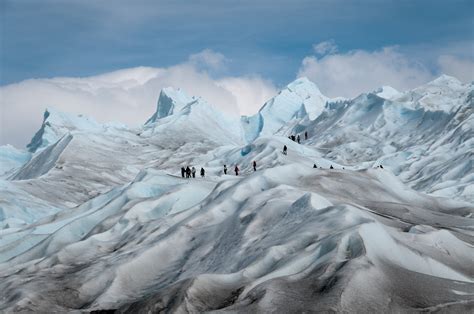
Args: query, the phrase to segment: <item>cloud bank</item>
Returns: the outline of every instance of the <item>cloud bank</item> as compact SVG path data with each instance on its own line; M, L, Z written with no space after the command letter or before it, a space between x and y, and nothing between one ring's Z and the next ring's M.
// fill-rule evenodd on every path
M389 85L401 91L412 89L429 81L444 73L455 77L465 82L474 80L474 62L469 59L464 59L451 55L441 55L437 61L438 69L433 69L403 53L396 46L383 48L375 51L355 50L344 53L338 53L334 41L326 41L312 46L316 55L304 57L297 76L306 76L317 84L323 93L331 97L341 96L346 97L354 97L361 93L373 90L384 85Z

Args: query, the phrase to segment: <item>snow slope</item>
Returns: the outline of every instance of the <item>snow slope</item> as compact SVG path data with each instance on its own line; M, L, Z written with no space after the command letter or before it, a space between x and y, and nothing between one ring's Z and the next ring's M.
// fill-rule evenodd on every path
M11 153L1 160L16 160L8 172L9 180L0 180L0 312L89 312L95 310L118 310L122 312L300 312L317 310L323 312L402 312L425 311L468 312L474 310L474 226L472 155L473 151L472 85L461 85L447 76L412 91L399 93L387 88L349 100L330 100L321 95L315 85L305 79L295 81L262 107L257 116L240 119L221 112L200 98L187 96L183 91L167 88L160 93L155 114L140 128L130 129L118 124L102 125L90 119L49 110L42 127L32 141L33 153ZM187 165L207 169L205 178L181 179L180 168ZM308 131L310 138L297 145L286 136ZM242 172L236 177L232 170L237 164ZM227 176L221 171L224 163L230 168ZM283 145L288 146L288 156L281 153ZM257 172L252 169L252 161L257 162ZM384 169L374 167L383 163Z

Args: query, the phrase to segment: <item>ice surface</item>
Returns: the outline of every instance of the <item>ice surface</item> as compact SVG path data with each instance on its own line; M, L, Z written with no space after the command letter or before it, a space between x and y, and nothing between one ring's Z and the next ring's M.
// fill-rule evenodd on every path
M0 149L10 180L0 179L0 312L67 312L117 309L124 312L204 312L208 311L257 312L403 312L441 310L467 313L473 310L474 280L474 204L472 88L446 76L412 91L398 94L386 87L350 100L330 100L321 95L317 87L306 79L298 79L265 105L257 116L238 118L218 111L204 100L186 96L182 90L166 89L160 94L155 115L141 128L130 129L120 124L98 124L91 119L50 111L33 141L33 154L4 147ZM135 73L122 72L113 77L133 86L138 78L147 78L147 67ZM181 179L180 168L189 165L199 170L197 179ZM288 139L288 134L301 134L301 145ZM207 170L204 179L199 176L201 166ZM236 164L241 170L238 177L232 171ZM230 171L225 176L222 170L225 163ZM281 153L284 145L288 146L288 155ZM257 172L252 169L252 161L257 163Z

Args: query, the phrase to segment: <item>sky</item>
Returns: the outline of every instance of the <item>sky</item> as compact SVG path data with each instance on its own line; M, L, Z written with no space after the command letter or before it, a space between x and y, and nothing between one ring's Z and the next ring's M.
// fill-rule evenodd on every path
M64 111L89 113L99 120L120 119L129 124L140 123L153 113L160 88L170 85L206 99L230 112L249 114L256 112L264 102L281 88L299 76L307 76L328 96L354 97L383 85L405 90L421 85L445 73L466 82L474 80L474 1L403 1L362 0L284 1L279 0L227 1L218 0L196 1L28 0L0 0L0 112L3 125L0 129L0 145L7 143L22 147L31 136L30 132L41 125L42 111L50 104ZM141 89L135 86L134 97L123 93L127 74L142 85ZM105 78L115 82L110 92L97 96L98 92L77 87L86 84L94 89L105 88ZM143 70L119 71L119 78L104 73L138 67ZM117 110L110 110L117 99L123 103ZM19 124L29 126L19 130ZM77 95L70 91L79 89Z

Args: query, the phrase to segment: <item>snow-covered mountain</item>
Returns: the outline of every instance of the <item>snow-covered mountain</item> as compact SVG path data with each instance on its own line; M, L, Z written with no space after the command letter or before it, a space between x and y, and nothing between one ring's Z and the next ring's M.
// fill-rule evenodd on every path
M329 99L321 93L315 84L304 78L292 82L251 117L235 117L221 112L203 99L189 96L184 91L166 87L159 94L155 112L142 127L131 129L119 124L100 124L88 118L47 109L42 126L28 146L30 152L21 152L9 147L0 148L3 178L0 183L0 312L52 312L110 310L125 312L302 312L306 311L375 312L438 311L467 312L473 310L474 280L474 173L472 169L473 150L473 86L445 76L411 91L399 92L387 86L352 99ZM206 169L205 178L181 179L180 168L188 165ZM310 134L299 144L288 139L289 134ZM241 171L239 177L232 174L237 164ZM283 145L288 146L288 156L281 153ZM224 164L230 169L226 176L221 170ZM252 161L257 162L257 171L252 171Z

